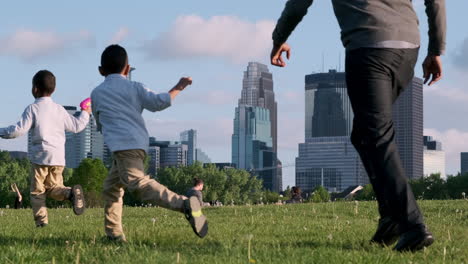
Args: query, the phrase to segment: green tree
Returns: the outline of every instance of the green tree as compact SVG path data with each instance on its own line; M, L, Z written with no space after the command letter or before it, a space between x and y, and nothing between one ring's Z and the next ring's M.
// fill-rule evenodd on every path
M464 198L462 194L463 193L465 193L465 198L468 197L468 173L463 175L459 174L456 176L449 176L447 179L446 183L447 187L447 191L450 198L455 199L459 199Z
M0 206L3 207L7 206L12 206L14 202L15 196L11 189L11 184L15 183L20 191L22 195L23 199L23 204L28 206L29 202L29 182L31 165L27 159L17 159L11 158L9 152L5 151L0 151Z
M368 184L362 187L364 188L360 191L358 193L355 197L355 200L362 200L364 201L375 200L376 198L373 188L371 184Z
M326 202L330 201L330 195L328 191L322 186L319 186L315 188L311 195L310 200L313 202Z
M103 183L106 177L107 177L108 171L101 159L83 159L77 169L73 170L73 175L67 183L68 187L79 183L83 187L87 204L89 207L102 206L102 201L101 195L103 188Z

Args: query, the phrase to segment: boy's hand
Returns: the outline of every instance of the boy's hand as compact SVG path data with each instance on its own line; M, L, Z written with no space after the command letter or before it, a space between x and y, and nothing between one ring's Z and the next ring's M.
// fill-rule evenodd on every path
M187 86L192 84L192 78L190 77L184 77L182 78L181 78L176 86L179 90L184 90Z
M187 86L192 84L192 78L190 77L184 77L179 80L179 82L169 91L170 97L171 95L171 100L175 100L173 99L178 95L180 91L184 90Z

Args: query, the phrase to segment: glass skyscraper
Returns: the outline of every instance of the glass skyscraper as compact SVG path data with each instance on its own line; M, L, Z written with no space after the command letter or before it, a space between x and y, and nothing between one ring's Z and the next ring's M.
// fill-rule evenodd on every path
M180 134L180 141L188 146L187 161L187 165L192 165L196 160L197 139L197 131L192 129L184 131Z
M263 167L261 174L264 179L264 187L276 191L281 191L282 185L282 169L276 165L281 164L277 158L277 105L273 88L273 78L266 65L256 62L249 62L243 78L243 85L239 102L239 106L236 110L236 118L242 118L245 114L245 107L253 107L251 110L258 113L262 111L254 108L264 109L268 110L268 114L262 114L268 117L268 127L262 127L263 130L269 130L268 136L266 136L266 131L256 131L255 137L258 137L258 143L251 143L261 149L261 153L259 157L255 156L260 152L256 151L254 156L250 156L244 158L241 156L249 152L243 152L243 147L238 147L246 142L237 142L238 138L244 138L243 133L249 133L242 130L236 130L236 120L240 122L240 119L235 119L232 149L233 153L232 163L236 164L238 168L249 169L247 168L252 167L258 170L258 166ZM256 164L250 167L249 163ZM272 139L264 139L269 136ZM236 155L235 152L241 150ZM258 158L255 162L253 158Z
M403 167L409 179L420 178L424 175L423 154L424 145L423 142L423 80L419 78L415 77L412 81L400 95L394 104L393 109L393 116L396 138L395 138L399 153L402 161Z
M270 190L275 190L277 182L276 181L277 176L276 165L276 154L273 150L273 141L271 135L271 128L270 113L268 109L260 107L256 107L244 105L239 105L236 109L234 124L234 132L232 136L232 162L239 169L244 169L249 171L256 175L263 180L264 187Z
M353 114L349 98L347 92L345 76L345 72L336 72L336 70L331 70L327 73L321 73L306 75L305 80L305 138L313 137L350 136L352 128Z
M320 184L332 192L339 192L351 186L368 184L368 178L358 154L350 140L353 118L353 114L347 91L345 73L331 70L327 73L319 73L306 75L305 80L305 143L299 144L299 155L296 159L296 185L308 193Z

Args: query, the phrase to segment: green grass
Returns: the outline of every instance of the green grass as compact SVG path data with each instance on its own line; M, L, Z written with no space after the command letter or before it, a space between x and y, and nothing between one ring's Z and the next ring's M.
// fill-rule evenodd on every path
M90 209L82 216L74 216L70 209L49 209L49 227L41 229L35 228L30 209L18 210L0 209L0 263L177 263L177 259L182 263L249 263L248 252L250 238L251 263L435 263L468 263L468 201L421 201L420 205L426 218L426 222L437 240L431 247L416 253L397 253L388 248L383 248L367 243L375 230L377 219L376 206L375 202L359 202L357 210L355 202L344 202L296 205L208 208L204 210L210 221L210 234L204 239L197 238L181 214L158 208L124 208L124 227L129 243L124 246L103 241L103 209Z

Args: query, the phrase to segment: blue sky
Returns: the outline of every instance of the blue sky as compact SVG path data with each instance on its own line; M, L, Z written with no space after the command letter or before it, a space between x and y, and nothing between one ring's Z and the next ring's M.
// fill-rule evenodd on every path
M194 84L180 95L170 109L156 114L144 113L150 134L158 138L176 140L180 131L191 128L198 129L200 147L215 161L230 161L231 149L232 120L241 89L243 72L250 60L268 63L271 31L286 1L259 0L217 1L213 0L191 1L138 1L138 5L125 1L50 1L36 2L7 1L0 10L0 68L3 74L3 102L0 106L0 126L10 125L17 121L25 107L33 101L30 91L31 77L39 69L50 69L57 77L57 90L53 97L56 102L66 105L78 105L102 79L97 72L100 54L109 43L118 43L126 47L130 57L130 64L136 68L134 79L157 91L168 91L183 74L193 76ZM316 0L305 19L288 41L293 49L292 58L285 69L269 67L273 73L279 110L279 156L284 164L292 164L297 154L297 145L304 140L304 75L324 69L338 68L344 59L344 51L339 38L339 29L329 0ZM447 53L444 57L445 79L435 86L425 89L425 112L424 125L426 132L442 142L447 154L447 173L456 173L459 169L459 151L468 151L468 106L467 76L468 70L468 32L463 14L468 8L468 1L451 0L447 2L448 20ZM422 0L414 0L414 4L421 22L422 41L420 61L424 58L427 45L427 25ZM0 140L0 149L26 150L26 137L14 140ZM284 185L294 185L294 166L284 170ZM415 73L421 77L420 62ZM326 59L322 67L322 53Z

